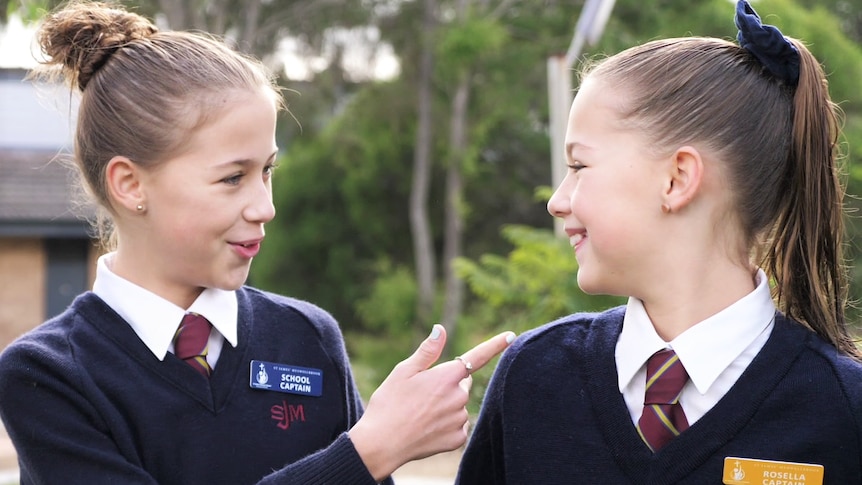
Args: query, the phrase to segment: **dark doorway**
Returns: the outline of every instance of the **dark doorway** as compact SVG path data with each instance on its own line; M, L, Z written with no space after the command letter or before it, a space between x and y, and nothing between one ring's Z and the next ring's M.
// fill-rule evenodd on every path
M86 239L46 239L47 263L46 316L49 318L63 312L69 305L75 297L88 289L88 273L87 269L89 246L90 242Z

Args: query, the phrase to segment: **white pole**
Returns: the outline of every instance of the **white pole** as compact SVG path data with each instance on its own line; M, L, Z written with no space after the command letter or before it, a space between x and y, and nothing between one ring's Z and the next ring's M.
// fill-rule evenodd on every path
M570 46L564 56L550 56L547 61L549 112L549 127L551 146L551 168L553 189L556 189L566 175L566 164L564 147L569 109L573 99L572 86L572 67L583 49L584 42L594 45L599 39L614 6L615 0L587 0L579 17ZM555 233L559 236L565 236L562 221L554 217Z
M549 103L549 128L551 143L551 164L552 186L555 190L559 186L566 174L567 169L565 153L565 139L568 115L573 98L570 68L564 56L553 56L548 58L547 66ZM559 236L564 236L563 221L558 218L554 218L555 233Z

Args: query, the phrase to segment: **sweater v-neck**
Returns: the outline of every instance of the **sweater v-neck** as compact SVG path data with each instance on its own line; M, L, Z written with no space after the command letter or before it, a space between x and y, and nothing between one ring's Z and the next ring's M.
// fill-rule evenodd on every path
M238 343L236 347L229 345L224 346L216 366L209 378L202 377L196 370L169 352L162 361L158 360L124 320L110 307L93 293L86 294L79 303L78 309L87 322L95 327L147 372L151 372L213 414L218 414L227 404L234 389L239 385L241 366L248 347L251 311L248 306L248 298L239 290L237 294L239 304L237 325Z
M631 419L623 397L615 386L608 386L607 382L617 382L614 347L622 325L623 310L605 313L595 322L582 350L586 353L583 379L588 383L592 403L606 440L618 464L634 483L676 483L700 467L724 445L743 429L752 418L760 406L787 373L805 346L806 331L778 314L772 334L759 354L722 399L697 422L654 455L641 440Z

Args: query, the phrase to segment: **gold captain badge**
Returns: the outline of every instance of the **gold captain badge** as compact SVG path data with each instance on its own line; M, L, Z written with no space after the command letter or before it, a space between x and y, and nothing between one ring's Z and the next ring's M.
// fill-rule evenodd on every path
M723 484L730 485L823 485L824 467L821 465L731 457L726 457L724 462L723 477Z

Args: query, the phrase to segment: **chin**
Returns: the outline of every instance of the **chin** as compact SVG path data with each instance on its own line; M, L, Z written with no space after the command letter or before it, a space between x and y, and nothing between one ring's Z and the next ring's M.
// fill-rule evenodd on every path
M612 294L611 289L604 283L596 278L593 278L586 274L579 268L577 279L578 286L585 294L592 295L603 295Z
M217 288L226 291L233 291L237 290L242 287L245 283L245 280L241 281L243 282L221 285L215 287Z
M246 282L248 277L248 271L242 274L232 275L228 278L221 278L215 281L213 287L216 288L227 291L233 291L238 289L243 286Z

